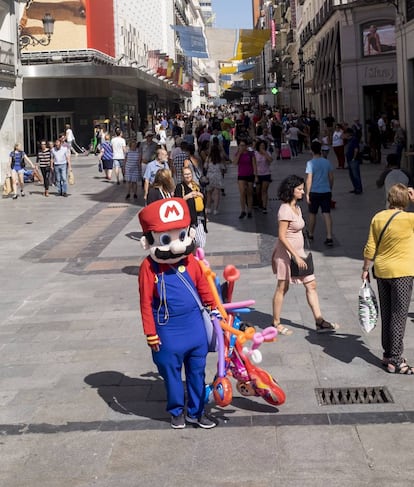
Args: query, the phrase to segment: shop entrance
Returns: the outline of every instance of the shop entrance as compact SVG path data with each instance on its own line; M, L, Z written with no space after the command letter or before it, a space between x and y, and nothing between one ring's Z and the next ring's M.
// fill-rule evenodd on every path
M364 98L364 108L365 120L369 119L376 121L382 113L386 113L388 121L394 118L398 117L398 101L397 84L391 84L387 85L382 85L366 86L363 88Z
M60 133L64 133L66 124L72 124L72 113L62 113L58 114L37 114L25 115L23 120L24 128L24 144L25 152L29 155L36 155L38 142L42 139L49 141L55 141Z

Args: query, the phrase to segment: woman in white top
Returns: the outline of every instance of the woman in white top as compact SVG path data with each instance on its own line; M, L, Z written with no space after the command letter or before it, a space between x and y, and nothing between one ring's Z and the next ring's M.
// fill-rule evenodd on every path
M289 139L289 144L293 158L296 158L298 155L298 146L299 134L306 136L305 132L300 131L298 127L296 126L296 122L293 122L293 124L287 131L287 135Z
M321 142L321 153L323 157L327 159L330 149L330 141L329 134L327 129L325 129L323 133L322 139Z
M336 124L335 129L332 136L332 146L336 156L338 163L337 169L345 169L345 159L344 144L344 140L343 136L344 134L342 126L340 124Z

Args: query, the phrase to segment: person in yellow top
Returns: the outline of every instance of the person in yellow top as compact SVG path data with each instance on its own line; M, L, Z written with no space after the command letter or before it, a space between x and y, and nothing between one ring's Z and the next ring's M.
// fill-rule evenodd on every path
M174 193L175 197L183 198L187 203L190 211L191 221L191 225L196 231L195 239L196 247L204 248L206 242L207 224L207 220L205 212L204 197L199 185L195 181L193 178L193 173L190 167L184 167L182 171L183 181L176 186Z
M369 278L369 268L375 259L375 274L377 281L381 313L382 329L383 364L390 373L414 375L414 367L410 366L402 356L404 348L403 343L408 312L412 293L414 270L414 213L405 212L410 202L414 202L414 189L401 184L396 184L391 187L388 194L389 209L378 212L371 221L368 239L364 249L364 261L361 278L364 280Z

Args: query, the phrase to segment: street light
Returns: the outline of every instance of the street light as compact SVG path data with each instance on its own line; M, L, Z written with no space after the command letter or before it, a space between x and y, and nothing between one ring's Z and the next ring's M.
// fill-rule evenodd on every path
M39 39L34 36L30 34L24 34L24 33L19 36L19 49L21 50L25 48L30 45L34 46L39 45L45 46L49 45L51 41L51 37L54 32L54 26L55 20L50 13L45 13L45 14L42 20L43 24L43 28L45 37Z
M305 95L304 84L305 64L303 58L304 56L303 49L300 47L298 51L299 69L300 74L301 96L301 113L304 114L305 110Z

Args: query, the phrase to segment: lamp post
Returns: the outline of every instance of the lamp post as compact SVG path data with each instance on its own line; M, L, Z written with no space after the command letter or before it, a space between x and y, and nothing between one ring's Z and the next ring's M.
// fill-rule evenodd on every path
M289 90L289 109L290 113L292 110L292 92L293 70L294 64L291 58L287 64L288 72L288 80L289 86L288 84Z
M301 113L303 114L305 111L305 91L304 87L305 64L303 58L304 54L302 48L299 48L298 53L299 67L300 77L301 105Z
M21 50L25 48L30 45L34 46L39 45L45 46L49 45L51 41L51 37L54 32L54 26L55 20L50 13L45 13L44 17L42 18L44 34L46 37L41 38L37 38L31 34L23 33L19 35L19 49Z
M303 50L302 48L299 48L298 53L299 66L300 78L300 92L301 110L301 114L303 114L305 110L305 96L304 83L304 79L305 65L303 59L304 55Z

